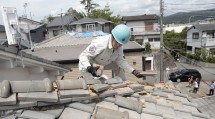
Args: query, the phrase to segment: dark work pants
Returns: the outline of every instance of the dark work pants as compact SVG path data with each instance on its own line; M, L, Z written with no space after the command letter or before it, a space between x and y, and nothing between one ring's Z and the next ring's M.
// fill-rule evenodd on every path
M210 89L209 95L214 95L214 89Z

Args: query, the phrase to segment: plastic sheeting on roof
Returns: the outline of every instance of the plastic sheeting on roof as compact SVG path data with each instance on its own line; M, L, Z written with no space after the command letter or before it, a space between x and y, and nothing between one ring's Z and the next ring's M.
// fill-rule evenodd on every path
M80 32L82 33L78 32L69 31L69 32L64 33L66 34L66 36L74 38L81 38L94 37L108 35L108 33L105 33L101 31L87 32Z

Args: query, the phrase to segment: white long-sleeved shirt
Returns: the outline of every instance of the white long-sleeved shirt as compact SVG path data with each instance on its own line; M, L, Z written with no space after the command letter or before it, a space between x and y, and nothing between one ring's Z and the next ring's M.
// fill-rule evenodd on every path
M85 71L88 66L90 66L90 64L97 64L105 66L115 61L118 66L123 69L129 72L130 73L134 70L125 60L123 57L124 56L123 51L123 47L119 47L118 49L114 49L112 45L112 37L111 35L108 35L104 36L95 38L97 39L92 40L91 44L80 54L79 59L79 70L81 71Z

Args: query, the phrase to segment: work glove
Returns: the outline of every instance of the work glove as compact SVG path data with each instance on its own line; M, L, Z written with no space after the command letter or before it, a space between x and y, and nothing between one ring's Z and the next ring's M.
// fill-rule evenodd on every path
M94 67L92 66L88 66L87 68L87 72L91 73L94 77L101 77L97 74L97 70L99 69L99 66Z
M135 70L133 70L132 73L134 75L138 78L139 78L143 77L142 73L141 75L139 71Z

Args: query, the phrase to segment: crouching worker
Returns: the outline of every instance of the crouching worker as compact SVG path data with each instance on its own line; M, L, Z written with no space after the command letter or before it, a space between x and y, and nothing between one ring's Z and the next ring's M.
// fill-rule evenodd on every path
M143 77L144 76L140 74L140 72L131 67L125 60L124 58L123 49L122 45L123 45L127 44L131 34L130 28L125 25L121 24L119 25L118 25L112 30L110 35L106 35L101 37L97 37L96 39L92 40L91 44L80 54L79 59L79 70L83 73L91 73L94 77L98 77L101 75L98 75L97 70L101 70L102 73L104 69L107 70L113 70L114 76L118 76L122 78L124 80L126 80L124 70L125 70L139 78Z

